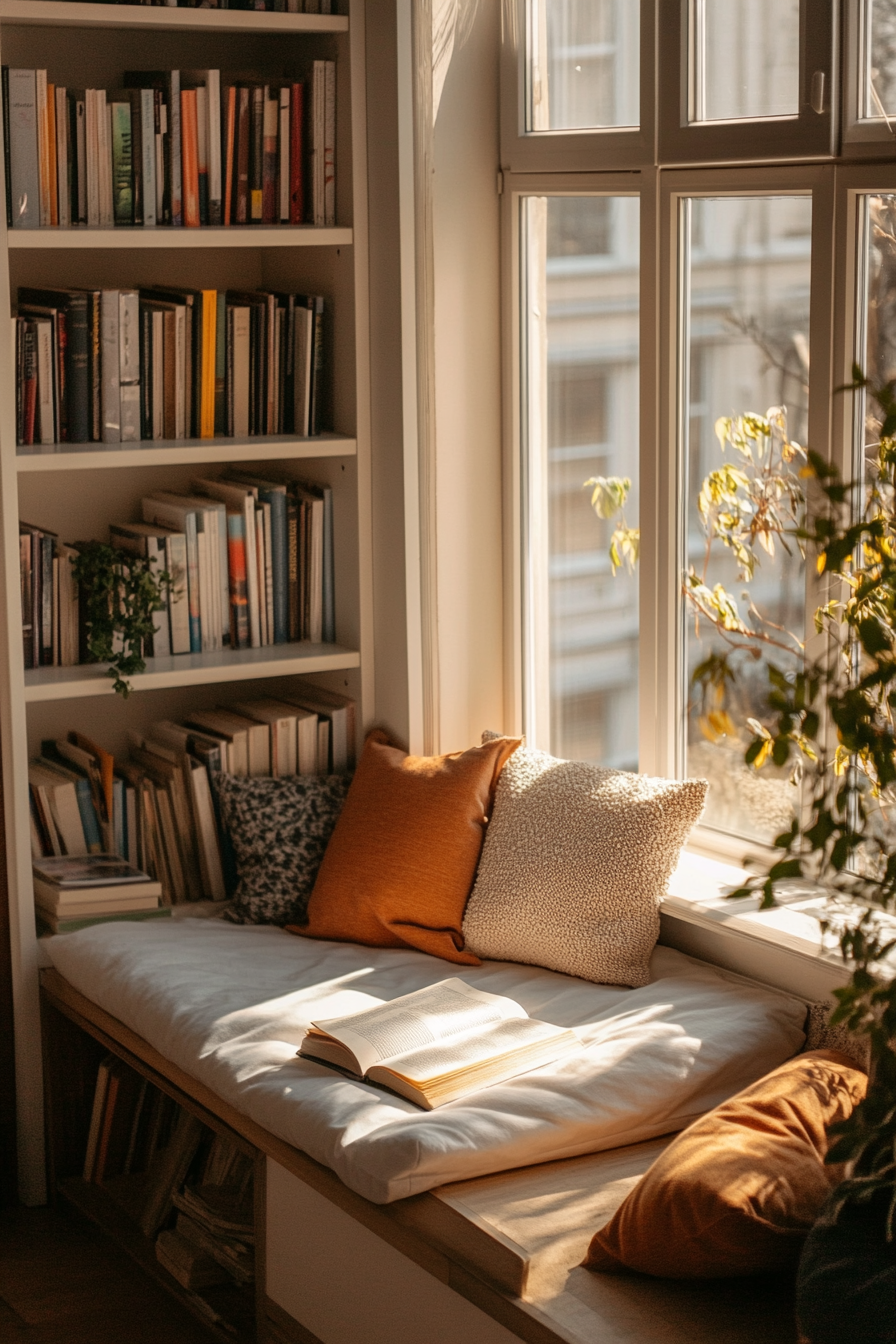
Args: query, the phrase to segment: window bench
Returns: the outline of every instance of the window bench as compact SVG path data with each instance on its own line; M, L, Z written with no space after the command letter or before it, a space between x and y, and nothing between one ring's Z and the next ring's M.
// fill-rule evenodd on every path
M106 1050L117 1055L212 1128L225 1133L256 1158L257 1336L261 1344L511 1344L517 1339L539 1344L703 1344L792 1344L795 1337L788 1285L778 1281L691 1284L592 1274L577 1267L594 1229L609 1217L668 1139L655 1139L629 1147L457 1183L389 1205L375 1205L346 1188L335 1174L238 1112L74 988L54 968L42 971L50 1187L115 1234L122 1245L195 1311L195 1305L155 1261L151 1246L127 1226L110 1197L78 1177L93 1097L91 1067Z

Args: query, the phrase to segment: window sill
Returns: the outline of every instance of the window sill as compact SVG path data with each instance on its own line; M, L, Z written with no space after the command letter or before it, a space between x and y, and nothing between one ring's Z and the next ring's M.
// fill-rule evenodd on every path
M821 889L806 883L793 883L776 908L760 911L758 896L731 901L725 893L741 885L749 875L744 868L686 849L670 881L668 894L661 905L662 941L703 958L810 999L828 999L832 990L845 983L848 975L833 934L823 938L819 918L824 912L824 895Z

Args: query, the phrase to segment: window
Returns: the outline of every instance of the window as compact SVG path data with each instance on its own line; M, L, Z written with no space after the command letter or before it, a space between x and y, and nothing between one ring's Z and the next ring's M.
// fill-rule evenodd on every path
M859 400L836 392L857 361L879 381L896 376L896 169L879 161L881 140L849 138L860 123L896 138L896 0L849 3L844 18L848 69L842 88L834 81L835 5L828 0L704 0L628 7L640 20L622 32L624 6L581 0L532 0L520 6L522 42L509 31L504 81L526 92L521 102L503 95L504 201L509 274L510 457L517 549L519 725L534 743L558 755L647 772L707 777L712 787L698 843L720 854L743 855L745 841L769 843L802 805L798 775L744 765L749 720L761 720L770 663L791 676L813 636L813 577L789 534L805 506L804 449L808 445L852 470L879 428ZM714 530L730 488L753 540L752 560L746 566L729 516ZM664 54L655 88L644 58L655 25ZM656 136L641 131L653 105L659 107ZM640 140L627 105L638 94ZM741 429L751 440L746 458L736 440Z

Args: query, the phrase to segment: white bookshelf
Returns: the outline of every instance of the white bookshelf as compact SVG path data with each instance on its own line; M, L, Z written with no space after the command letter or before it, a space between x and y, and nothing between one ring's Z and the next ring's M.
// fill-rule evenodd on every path
M26 768L41 740L77 727L120 753L129 728L255 694L282 694L301 675L356 696L362 725L372 716L372 592L364 0L346 0L343 14L330 16L23 0L0 0L0 59L4 65L47 69L52 80L71 87L114 87L125 68L207 68L280 77L318 57L337 60L337 225L333 228L76 229L9 230L0 210L0 316L9 315L19 285L110 288L160 283L224 289L268 287L326 294L330 307L333 431L309 440L290 436L145 442L131 445L73 444L16 448L14 362L9 321L0 320L0 559L4 597L0 657L0 705L13 969L21 1196L29 1204L44 1198L42 1095L38 988ZM107 537L107 524L137 518L139 500L149 489L189 489L192 476L235 462L271 465L334 488L336 645L292 644L149 660L127 701L115 696L102 666L23 669L18 544L19 518L58 532L65 541Z

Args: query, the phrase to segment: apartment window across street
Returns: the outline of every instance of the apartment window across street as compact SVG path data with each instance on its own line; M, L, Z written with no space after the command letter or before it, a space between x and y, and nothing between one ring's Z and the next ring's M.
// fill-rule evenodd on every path
M857 362L878 386L896 371L896 0L684 0L662 5L656 0L519 0L504 29L502 155L508 307L508 478L513 482L515 627L519 632L514 688L520 724L534 743L561 756L617 767L711 780L710 796L697 843L722 855L744 854L744 842L769 843L799 811L802 783L793 771L744 764L752 723L763 722L769 663L791 676L812 643L816 588L792 533L804 517L807 445L854 475L879 429L871 407L838 391Z

